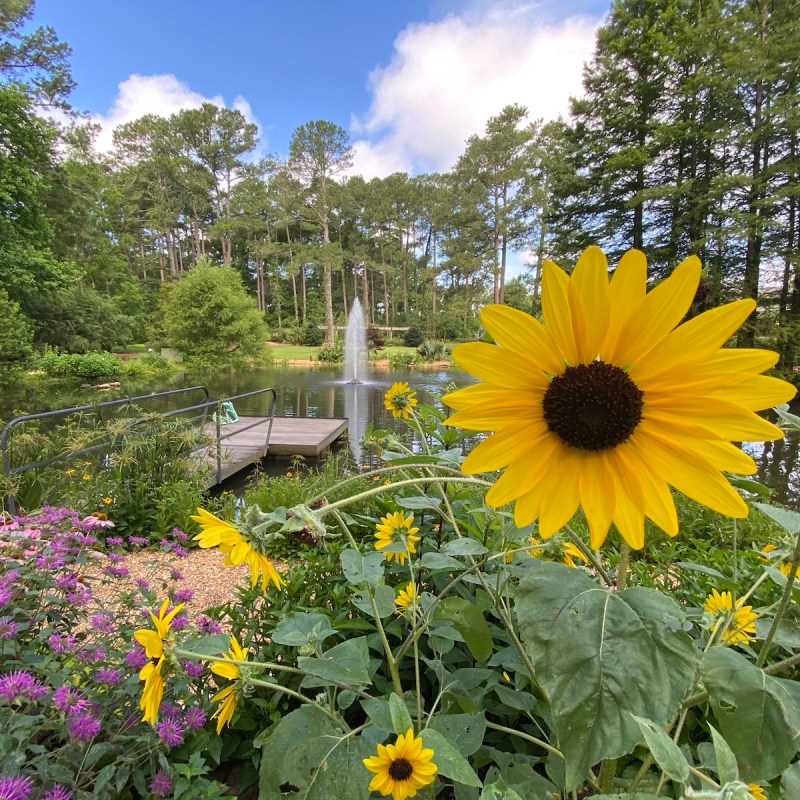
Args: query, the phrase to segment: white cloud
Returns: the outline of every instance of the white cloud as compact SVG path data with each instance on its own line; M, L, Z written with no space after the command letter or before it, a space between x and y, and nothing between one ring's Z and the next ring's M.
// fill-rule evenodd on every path
M554 119L567 113L569 97L581 94L582 65L592 56L599 19L576 15L558 22L546 22L533 4L487 5L434 22L409 25L396 37L392 63L371 73L372 103L365 117L352 119L351 130L356 138L354 170L366 177L383 176L399 169L411 172L449 170L462 152L466 138L483 131L487 120L512 102L528 107L529 119Z
M226 107L225 99L219 95L207 97L191 89L174 75L170 74L147 75L133 74L118 85L118 93L110 110L105 114L92 115L91 121L101 126L95 144L96 148L103 153L112 150L112 131L117 126L137 119L148 114L167 117L183 109L199 108L205 101L221 107ZM248 122L258 124L249 102L241 96L236 96L231 107L242 112Z

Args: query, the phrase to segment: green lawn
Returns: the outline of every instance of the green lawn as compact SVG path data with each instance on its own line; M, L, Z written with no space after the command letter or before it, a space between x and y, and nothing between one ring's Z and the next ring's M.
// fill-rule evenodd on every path
M320 347L285 344L270 343L269 348L275 362L287 361L310 360L317 361L317 355ZM388 359L390 354L402 352L416 352L416 348L401 346L391 346L381 348L377 351L371 349L369 355L370 360L383 359Z

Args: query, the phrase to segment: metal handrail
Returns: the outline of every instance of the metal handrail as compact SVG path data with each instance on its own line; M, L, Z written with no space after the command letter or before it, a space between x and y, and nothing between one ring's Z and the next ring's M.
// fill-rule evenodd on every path
M102 423L102 409L126 406L126 415L139 402L195 391L202 391L207 401L197 406L180 409L175 412L164 412L164 416L170 416L190 410L203 408L202 423L204 425L208 410L217 401L210 401L208 389L204 386L198 385L131 397L127 395L116 399L97 403L23 415L11 419L4 427L0 436L0 451L2 455L3 474L7 478L12 475L60 461L67 461L100 450L108 448L109 443L105 442L26 464L12 467L9 443L10 434L13 428L25 422L58 417L64 417L74 414L89 412L96 414ZM8 494L8 504L11 514L15 513L16 505L13 494ZM132 426L147 418L131 419Z

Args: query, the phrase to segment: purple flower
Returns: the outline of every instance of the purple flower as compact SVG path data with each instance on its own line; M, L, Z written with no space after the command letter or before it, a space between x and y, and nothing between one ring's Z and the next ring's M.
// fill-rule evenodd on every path
M102 633L112 633L116 630L111 617L108 613L97 613L99 614L92 615L90 619L92 626L98 631Z
M68 590L74 589L77 585L77 574L70 572L65 572L55 577L54 584L57 588Z
M106 544L114 546L121 546L123 543L123 538L120 536L111 536L106 538Z
M125 554L111 552L106 555L106 558L111 562L115 564L122 563L125 559Z
M32 699L41 696L43 687L30 673L22 670L17 670L6 674L0 677L0 698L4 698L11 702Z
M11 639L18 633L18 624L8 617L0 617L0 639Z
M126 567L108 566L103 569L104 573L112 577L121 578L130 576L129 569Z
M93 530L109 527L114 527L114 522L91 515L81 520L81 523L86 529Z
M185 579L183 575L176 567L170 567L170 577L176 581L181 581Z
M134 545L141 546L147 545L149 540L147 537L143 537L135 535L131 535L128 539L129 543Z
M67 725L69 733L76 741L83 742L87 742L94 738L100 732L101 726L101 722L89 713L80 713L70 718Z
M148 788L151 793L157 796L165 796L169 794L172 788L169 774L163 771L160 771L155 774Z
M106 655L105 650L102 646L96 645L89 645L86 647L81 649L77 654L78 659L85 663L97 663L105 660Z
M101 683L109 685L114 685L120 683L123 679L122 673L118 670L110 668L101 668L96 674L96 680Z
M194 595L194 590L187 588L180 588L175 591L173 597L175 603L177 604L191 601Z
M51 570L60 569L66 562L64 556L53 554L46 554L36 558L34 562L37 568Z
M188 676L194 678L200 677L203 673L204 667L202 663L188 660L183 660L180 662L182 667Z
M164 717L171 719L178 719L181 715L181 708L174 704L167 702L162 702L159 709L159 713Z
M184 730L181 724L175 719L165 719L157 725L157 733L160 739L169 747L176 747L183 743L184 737Z
M143 648L137 645L134 649L130 650L126 655L125 664L132 669L140 669L147 663L148 659Z
M176 527L172 529L172 533L175 537L184 542L188 540L188 535L178 528Z
M53 652L62 653L73 650L75 646L75 637L71 634L62 634L52 633L48 639L48 644Z
M0 606L7 604L10 600L13 594L11 588L2 587L0 590Z
M81 607L87 605L93 597L90 590L82 584L80 584L75 591L66 593L65 598L70 604Z
M185 558L189 556L189 551L186 549L179 545L176 544L172 546L172 551L174 555L180 558Z
M202 728L206 721L206 715L202 708L198 706L193 706L186 710L183 720L184 724L190 729L198 729Z
M31 779L26 777L6 777L0 777L0 800L27 800L33 788L33 783Z
M89 707L89 703L85 696L79 691L67 685L63 685L54 692L52 700L54 705L59 711L68 716L72 716L86 711Z
M143 578L137 578L136 583L140 590L144 591L148 591L151 587L150 582Z
M188 626L189 622L188 618L179 614L172 619L171 626L173 629L178 630L182 629Z
M59 784L55 784L52 788L46 791L42 797L42 800L72 800L73 794L72 790L65 787Z
M204 633L217 634L223 630L217 621L205 615L199 615L197 621L197 626L200 631Z
M166 538L162 538L159 543L161 547L166 548L164 549L170 550L172 546L172 545Z

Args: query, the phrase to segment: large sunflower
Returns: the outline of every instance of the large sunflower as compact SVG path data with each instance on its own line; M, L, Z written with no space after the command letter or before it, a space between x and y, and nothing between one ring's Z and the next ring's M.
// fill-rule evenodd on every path
M592 548L601 546L613 521L628 544L637 549L644 545L644 520L646 516L672 537L679 529L670 486L728 517L746 517L747 506L722 473L755 473L755 462L731 442L778 439L782 431L753 412L790 400L796 392L789 383L759 374L776 363L776 353L754 349L724 349L723 345L753 311L756 303L749 299L732 302L679 324L694 300L702 268L696 256L689 257L649 293L646 289L646 258L639 250L627 251L609 281L606 258L598 247L590 247L581 255L571 276L552 262L544 262L542 298L544 325L529 315L501 304L483 307L480 319L497 344L471 343L454 347L454 361L484 382L448 394L442 399L456 411L447 422L466 429L493 432L464 459L463 471L472 474L506 468L485 498L495 508L515 500L514 517L520 528L538 519L540 534L548 538L569 521L580 505L588 521Z
M414 736L413 729L409 728L405 734L400 734L394 744L384 745L378 743L377 754L363 760L365 767L375 774L370 783L369 790L380 792L382 796L392 795L393 800L405 800L416 796L417 790L433 782L438 767L431 760L435 754L431 748L423 748L422 738Z

